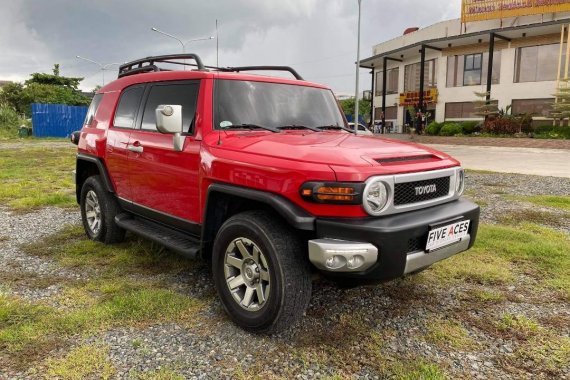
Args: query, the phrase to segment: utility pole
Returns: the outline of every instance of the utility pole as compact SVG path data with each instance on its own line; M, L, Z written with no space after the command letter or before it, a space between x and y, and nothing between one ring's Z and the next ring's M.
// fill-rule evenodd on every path
M360 35L361 13L361 0L358 0L358 20L357 43L357 59L356 66L355 99L355 116L354 114L355 120L354 119L355 127L355 133L358 129L358 127L359 117L358 119L359 111L359 98L358 100L359 92L359 77L360 55Z

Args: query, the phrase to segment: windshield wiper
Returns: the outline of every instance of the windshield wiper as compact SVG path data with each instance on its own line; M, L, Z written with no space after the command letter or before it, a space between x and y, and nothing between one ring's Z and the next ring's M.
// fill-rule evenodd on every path
M316 127L309 126L303 125L290 124L288 125L284 125L277 128L282 129L308 129L317 132L322 132L322 130Z
M230 129L247 129L251 130L256 129L263 129L268 130L272 132L278 133L281 131L278 129L273 127L261 125L247 123L243 123L243 124L232 125L223 129L225 130Z
M339 129L344 130L351 133L356 133L355 131L339 125L332 124L330 125L325 125L317 127L318 128L322 129L320 130L333 129Z

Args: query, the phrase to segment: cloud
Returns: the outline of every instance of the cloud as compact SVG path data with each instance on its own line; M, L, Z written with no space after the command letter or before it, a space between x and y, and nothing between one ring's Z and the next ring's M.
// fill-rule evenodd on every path
M0 78L26 78L32 71L50 71L54 63L60 63L62 75L86 77L81 87L91 89L103 79L97 65L75 59L76 54L104 63L122 62L146 56L181 52L181 45L175 40L151 31L150 27L156 27L187 40L215 35L215 19L219 20L219 41L211 40L188 43L187 50L199 53L208 64L216 64L216 44L219 43L220 65L271 64L292 65L307 79L327 84L337 91L353 93L356 54L357 0L211 0L207 1L167 0L156 2L129 0L118 1L102 0L88 2L69 0L23 0L7 3L0 14L0 48L5 54L0 55ZM399 35L407 26L426 26L445 18L459 17L459 5L453 5L445 0L422 2L415 0L401 0L397 2L362 0L361 59L371 55L373 45ZM366 70L360 70L361 88L370 88L370 76ZM117 73L111 71L106 73L107 80Z

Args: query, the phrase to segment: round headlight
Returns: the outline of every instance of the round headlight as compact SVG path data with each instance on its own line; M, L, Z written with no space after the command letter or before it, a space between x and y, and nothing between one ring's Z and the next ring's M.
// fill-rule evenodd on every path
M461 195L463 193L464 187L464 178L465 178L463 169L459 169L456 174L456 193L457 195Z
M369 214L374 215L379 215L383 210L388 200L388 190L384 182L380 180L374 180L366 184L364 191L363 198L363 207Z

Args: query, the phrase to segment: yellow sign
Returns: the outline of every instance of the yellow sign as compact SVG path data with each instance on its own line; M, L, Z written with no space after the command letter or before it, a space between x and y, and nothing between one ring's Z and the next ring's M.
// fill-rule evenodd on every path
M412 92L408 92L400 93L400 106L419 106L419 101L420 91L414 91ZM426 104L437 103L438 92L436 87L425 91L424 90L423 101Z
M570 11L570 0L462 0L462 8L461 19L462 23L474 21L513 17L538 14Z

